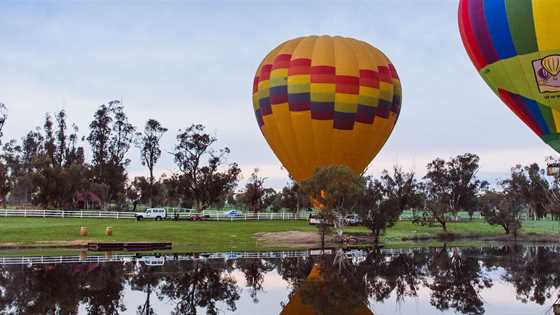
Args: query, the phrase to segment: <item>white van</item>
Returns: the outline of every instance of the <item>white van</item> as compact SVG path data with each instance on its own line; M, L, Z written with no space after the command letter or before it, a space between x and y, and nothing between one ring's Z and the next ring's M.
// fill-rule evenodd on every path
M163 208L149 208L144 211L146 212L137 212L135 215L137 220L139 221L145 219L153 219L157 221L158 220L162 220L166 218L166 210Z

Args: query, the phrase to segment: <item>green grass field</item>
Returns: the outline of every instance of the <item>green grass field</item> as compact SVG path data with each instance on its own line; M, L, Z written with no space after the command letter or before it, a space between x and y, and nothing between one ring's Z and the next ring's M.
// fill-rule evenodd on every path
M171 241L174 245L174 250L189 251L265 250L278 249L270 246L266 247L258 242L255 233L264 232L302 231L313 232L317 231L316 227L308 225L306 221L254 221L220 222L210 221L206 222L168 221L159 222L151 221L139 222L132 220L88 219L32 218L0 218L0 244L35 245L53 245L57 242L68 242L76 240L103 241ZM401 221L387 231L383 238L384 243L396 246L403 245L403 238L424 238L435 237L443 231L440 226L429 227L416 225L408 221ZM497 226L491 226L480 220L449 223L449 231L459 236L491 236L503 234L503 230ZM560 235L560 223L551 221L525 221L522 233L535 233L549 235ZM368 233L367 229L363 227L349 227L344 230L351 233ZM79 237L80 226L87 226L90 234L85 237ZM104 236L106 226L113 227L113 237ZM428 243L417 244L422 247Z

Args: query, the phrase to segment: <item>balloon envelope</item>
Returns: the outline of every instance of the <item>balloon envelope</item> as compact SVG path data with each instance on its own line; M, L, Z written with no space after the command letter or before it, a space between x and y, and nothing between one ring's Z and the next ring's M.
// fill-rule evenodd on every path
M459 0L459 27L463 43L473 63L486 82L510 109L543 140L560 153L560 75L560 3L555 0Z
M361 173L380 150L391 133L400 112L401 92L400 82L395 69L387 57L379 50L364 42L349 38L325 36L309 36L294 39L284 42L270 52L261 63L256 72L253 88L253 107L260 129L273 151L295 180L300 181L310 177L318 167L338 164L347 166L356 173Z

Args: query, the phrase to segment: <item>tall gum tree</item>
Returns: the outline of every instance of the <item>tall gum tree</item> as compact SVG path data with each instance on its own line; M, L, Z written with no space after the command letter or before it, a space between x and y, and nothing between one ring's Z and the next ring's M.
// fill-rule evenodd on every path
M162 151L160 147L160 141L162 137L169 129L163 127L156 119L149 119L145 125L143 133L136 133L136 146L140 149L141 163L148 168L149 174L149 203L151 208L153 205L154 173L154 168L156 164L161 156Z

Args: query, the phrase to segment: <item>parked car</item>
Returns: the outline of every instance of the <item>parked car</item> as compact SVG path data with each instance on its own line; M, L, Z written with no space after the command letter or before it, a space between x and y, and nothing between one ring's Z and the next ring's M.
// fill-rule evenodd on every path
M165 219L167 214L165 209L163 208L149 208L144 211L146 212L139 212L135 213L135 216L138 221L140 221L144 219L152 219L156 220L156 221Z
M223 213L224 217L229 218L237 218L243 216L243 215L240 211L233 209L231 210L229 210Z
M211 217L209 215L195 214L191 214L193 215L189 215L188 220L193 221L200 221L207 220Z
M343 220L344 224L347 225L351 226L358 225L362 224L362 220L358 214L349 214L345 216Z
M324 224L332 226L334 226L334 222L328 222L324 219L319 216L320 215L315 214L311 214L308 219L308 223L311 225L317 225Z

